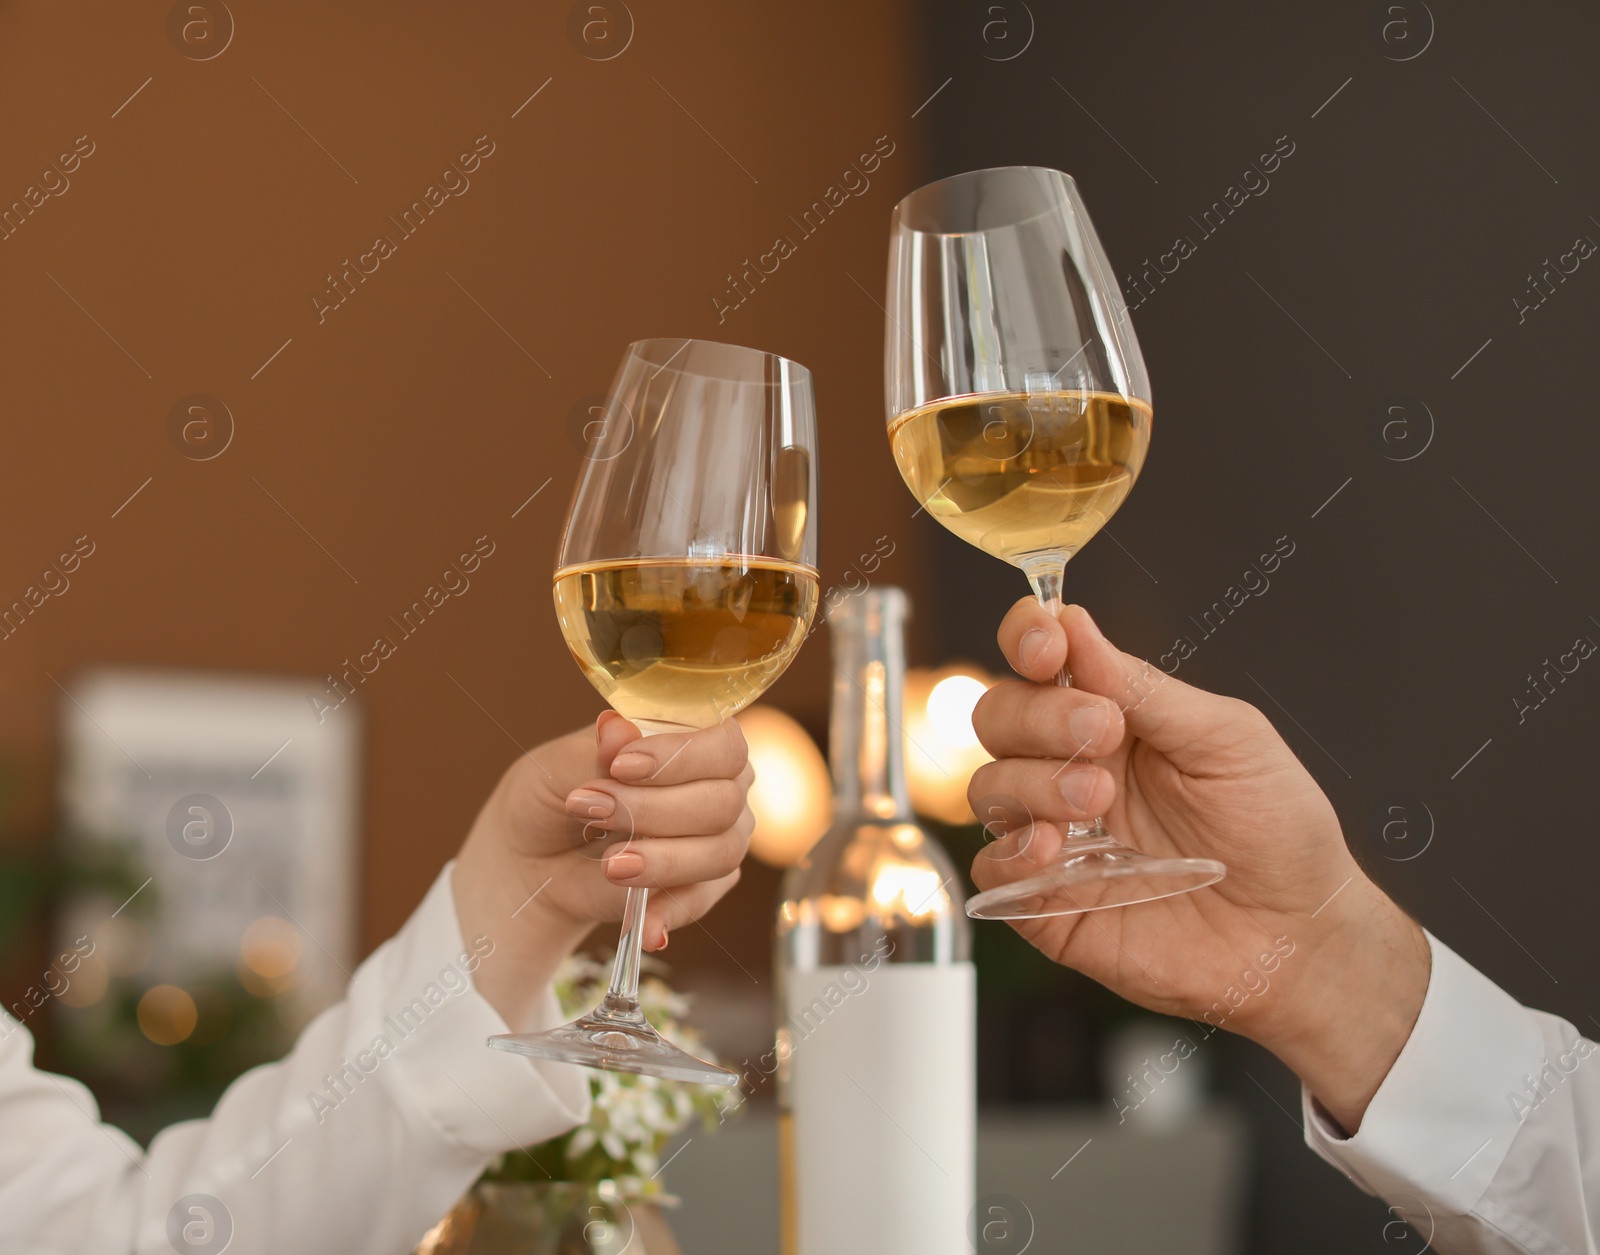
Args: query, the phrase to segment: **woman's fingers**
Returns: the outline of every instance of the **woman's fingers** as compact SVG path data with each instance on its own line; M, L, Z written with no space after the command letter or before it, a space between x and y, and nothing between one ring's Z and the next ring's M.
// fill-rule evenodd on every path
M644 943L647 949L663 948L670 928L698 917L735 884L755 821L746 799L753 777L742 732L732 720L697 732L643 737L636 726L613 712L604 712L596 723L596 765L605 774L568 793L564 801L565 811L583 824L582 843L602 843L601 871L612 886L653 890L646 919Z
M754 824L753 814L746 808L733 826L718 835L629 840L609 847L601 865L610 883L627 887L670 888L719 879L736 870L742 862Z
M753 772L746 763L734 778L696 779L686 783L664 786L623 784L611 779L596 779L571 792L564 802L568 813L583 822L586 840L599 840L604 834L629 838L707 836L733 828L746 808L746 799Z
M603 713L596 725L596 757L599 770L619 782L649 786L666 786L713 778L734 779L747 765L748 753L742 732L735 720L728 718L715 726L690 733L668 733L643 737L635 726L613 712Z
M740 870L736 869L718 880L652 893L647 906L644 930L644 948L653 951L666 948L671 931L701 917L737 883L740 877Z

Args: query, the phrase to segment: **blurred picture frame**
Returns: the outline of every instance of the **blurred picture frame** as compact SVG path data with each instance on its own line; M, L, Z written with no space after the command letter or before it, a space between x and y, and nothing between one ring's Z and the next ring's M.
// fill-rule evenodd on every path
M192 671L105 668L79 674L62 687L60 798L66 859L123 865L140 883L123 902L91 880L65 902L59 925L63 939L89 938L113 976L137 975L141 984L185 987L231 969L251 994L277 1002L290 1023L302 1023L340 996L356 964L362 721L355 705L319 722L306 695L318 687L313 680Z

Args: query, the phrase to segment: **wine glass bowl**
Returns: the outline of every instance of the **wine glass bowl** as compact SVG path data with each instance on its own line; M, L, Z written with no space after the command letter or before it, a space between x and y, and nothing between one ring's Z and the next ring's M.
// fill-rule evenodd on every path
M1148 450L1153 414L1147 371L1122 294L1073 180L1058 170L1018 166L964 173L915 190L899 203L892 218L886 323L886 406L891 449L905 482L930 515L962 540L1021 568L1042 605L1059 608L1064 567L1122 505L1141 471ZM1124 846L1098 821L1066 825L1059 860L1032 877L979 894L967 904L975 918L1028 918L1127 905L1204 887L1226 874L1222 863L1205 859L1155 859Z
M901 414L890 430L891 446L903 477L930 514L961 539L1028 572L1060 566L1097 533L1126 497L1142 466L1150 435L1151 413L1147 403L1098 392L1044 391L951 398Z
M655 339L630 344L599 414L586 430L589 440L558 552L553 593L558 622L579 668L611 706L649 735L709 728L753 702L781 675L807 636L817 602L816 535L816 428L811 377L803 366L771 353L707 341ZM637 994L647 889L628 889L621 938L607 995L593 1011L571 1023L544 1032L493 1036L490 1046L536 1057L705 1084L736 1085L739 1074L695 1058L660 1037L641 1012Z

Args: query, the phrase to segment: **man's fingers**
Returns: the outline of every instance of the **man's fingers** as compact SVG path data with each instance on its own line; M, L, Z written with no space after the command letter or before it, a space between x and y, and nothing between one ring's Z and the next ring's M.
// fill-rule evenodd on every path
M1121 744L1124 728L1123 717L1116 702L1087 689L1067 688L1049 684L1006 681L988 690L977 702L972 717L974 729L987 751L996 758L1021 757L1045 757L1061 759L1099 758L1113 751Z
M672 931L700 918L738 882L741 872L737 869L715 881L651 893L646 912L644 931L644 949L655 951L665 948Z
M1063 840L1060 830L1053 824L1045 822L1023 824L1007 832L992 827L986 830L996 834L996 838L980 850L972 865L973 880L980 891L1035 875L1055 859Z
M1002 828L1008 831L1032 821L1087 821L1109 809L1115 798L1115 785L1109 771L1085 762L1067 763L1055 760L1009 758L985 764L972 775L968 793L974 812L992 837Z
M645 737L637 735L638 729L620 716L602 717L597 725L596 754L599 769L617 781L637 785L660 786L713 778L735 779L745 767L749 756L742 731L733 719L726 719L713 727L689 733L667 733Z
M1049 682L1065 666L1068 653L1068 638L1062 626L1055 616L1034 597L1025 597L1014 604L1003 620L998 633L998 640L1003 653L1014 670L1023 678L1041 683Z
M1018 757L1095 758L1121 745L1125 730L1171 758L1181 769L1188 763L1219 769L1219 751L1259 748L1264 738L1277 739L1268 720L1248 703L1194 688L1142 659L1122 652L1104 637L1082 606L1066 606L1055 617L1034 601L1024 599L1012 606L997 635L1011 666L1034 684L1001 683L984 695L973 712L974 727L986 749L997 758ZM1114 718L1097 734L1091 726L1100 714L1095 699L1103 699L1115 708ZM1063 661L1067 664L1074 688L1061 688L1048 684Z
M1185 761L1213 761L1216 751L1256 740L1263 735L1276 736L1266 718L1248 703L1194 688L1145 661L1121 651L1104 637L1086 610L1073 604L1062 611L1061 620L1067 634L1073 684L1081 689L1110 698L1120 706L1128 731L1182 766Z

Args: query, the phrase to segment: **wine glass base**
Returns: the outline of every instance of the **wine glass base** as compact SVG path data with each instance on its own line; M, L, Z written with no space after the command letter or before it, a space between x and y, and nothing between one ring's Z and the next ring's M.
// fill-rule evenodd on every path
M966 902L966 914L975 919L1009 920L1057 916L1132 905L1186 893L1220 881L1226 874L1225 864L1213 859L1152 857L1116 843L1079 854L1064 851L1065 858L1031 877L977 894Z
M610 1071L655 1076L683 1082L715 1086L736 1086L740 1079L738 1074L696 1058L663 1038L641 1015L605 1015L596 1011L558 1028L536 1033L499 1035L488 1038L489 1047L523 1055Z

